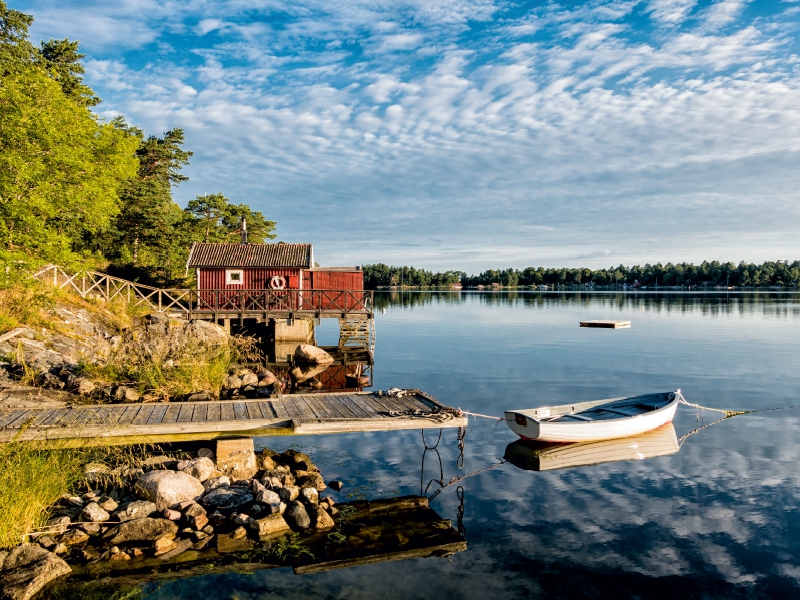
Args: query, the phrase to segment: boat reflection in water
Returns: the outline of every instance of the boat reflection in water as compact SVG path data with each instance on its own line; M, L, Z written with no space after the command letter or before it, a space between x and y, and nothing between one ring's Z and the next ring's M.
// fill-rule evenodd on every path
M608 440L574 443L551 443L522 440L511 443L506 447L504 459L520 469L535 471L543 471L574 467L587 466L619 461L632 461L674 454L679 451L680 446L673 424L669 423L655 430L635 436Z

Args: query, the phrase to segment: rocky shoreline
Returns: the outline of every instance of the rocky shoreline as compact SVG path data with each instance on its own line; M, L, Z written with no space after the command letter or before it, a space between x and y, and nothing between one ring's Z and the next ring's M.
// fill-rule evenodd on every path
M29 535L29 541L0 554L0 599L27 600L52 581L72 572L73 568L102 563L144 563L154 559L167 562L190 550L216 549L220 554L248 550L258 543L264 548L288 535L327 531L336 526L337 504L329 495L320 496L327 489L341 490L342 482L332 481L326 485L319 470L307 454L290 449L280 454L267 449L254 453L252 438L217 440L215 449L201 448L181 461L167 455L153 455L143 460L140 467L124 467L113 470L102 464L85 465L86 493L80 496L64 495L52 510L47 526Z

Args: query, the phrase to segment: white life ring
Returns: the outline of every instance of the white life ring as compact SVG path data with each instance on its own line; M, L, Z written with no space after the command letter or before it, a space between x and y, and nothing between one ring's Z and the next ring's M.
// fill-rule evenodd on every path
M286 279L282 276L273 276L270 281L270 289L284 289L286 286Z

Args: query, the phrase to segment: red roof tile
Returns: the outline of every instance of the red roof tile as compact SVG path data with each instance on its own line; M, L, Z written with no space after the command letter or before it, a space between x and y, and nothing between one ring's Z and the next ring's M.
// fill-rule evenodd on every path
M227 243L195 243L192 247L187 264L188 268L201 267L259 267L308 268L313 266L313 252L311 244L249 244Z

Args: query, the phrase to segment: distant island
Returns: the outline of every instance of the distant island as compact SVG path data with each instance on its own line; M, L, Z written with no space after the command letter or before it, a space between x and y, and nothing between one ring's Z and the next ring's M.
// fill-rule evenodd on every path
M395 267L381 263L363 265L365 288L370 289L399 286L406 287L497 287L510 288L547 286L551 288L561 287L602 288L614 287L675 288L796 288L800 279L800 261L775 261L758 264L741 262L737 265L731 262L705 261L698 265L691 263L671 263L628 267L623 265L606 269L529 267L524 269L487 270L477 275L469 275L462 271L433 272L406 266Z

